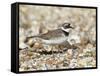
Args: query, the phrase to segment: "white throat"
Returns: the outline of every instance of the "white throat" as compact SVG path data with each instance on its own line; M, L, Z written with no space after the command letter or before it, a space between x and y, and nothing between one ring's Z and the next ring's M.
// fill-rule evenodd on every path
M70 28L66 29L65 30L62 26L61 28L62 30L66 32L70 32Z

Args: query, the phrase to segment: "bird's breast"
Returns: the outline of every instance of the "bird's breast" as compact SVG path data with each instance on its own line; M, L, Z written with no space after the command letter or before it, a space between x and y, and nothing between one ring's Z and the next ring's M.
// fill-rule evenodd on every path
M42 39L42 42L46 44L60 44L64 42L69 38L66 37L57 37L59 38L54 38L47 40Z

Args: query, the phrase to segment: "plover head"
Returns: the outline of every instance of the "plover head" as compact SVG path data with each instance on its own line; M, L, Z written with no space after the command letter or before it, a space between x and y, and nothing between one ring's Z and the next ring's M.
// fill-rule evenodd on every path
M73 28L74 27L70 26L70 23L64 23L63 25L62 23L61 29L66 32L70 32L71 28L72 30Z

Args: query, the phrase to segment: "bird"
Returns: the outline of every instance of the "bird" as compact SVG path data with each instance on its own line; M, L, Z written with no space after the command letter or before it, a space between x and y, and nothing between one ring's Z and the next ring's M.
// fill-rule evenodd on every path
M42 34L34 36L27 37L27 40L31 38L36 38L40 39L40 40L43 44L50 45L58 45L62 44L66 42L70 33L70 30L74 28L75 27L72 27L70 23L64 23L57 29L48 31L47 33Z

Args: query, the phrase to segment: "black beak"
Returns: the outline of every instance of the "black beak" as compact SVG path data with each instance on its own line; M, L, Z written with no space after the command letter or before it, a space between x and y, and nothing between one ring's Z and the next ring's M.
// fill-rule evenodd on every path
M68 28L70 28L74 29L75 28L71 26Z

